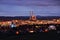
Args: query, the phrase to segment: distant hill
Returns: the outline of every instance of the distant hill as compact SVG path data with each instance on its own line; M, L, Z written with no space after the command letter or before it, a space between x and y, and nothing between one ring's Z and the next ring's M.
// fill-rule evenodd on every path
M0 22L2 20L6 21L4 20L11 20L15 19L20 20L18 19L25 20L26 20L30 18L30 16L13 16L15 17L9 16L0 16ZM60 17L60 16L37 16L35 17L39 20L45 20L50 19L48 20L55 19L59 19Z
M43 20L52 19L59 19L60 17L60 16L37 16L37 19L45 19Z

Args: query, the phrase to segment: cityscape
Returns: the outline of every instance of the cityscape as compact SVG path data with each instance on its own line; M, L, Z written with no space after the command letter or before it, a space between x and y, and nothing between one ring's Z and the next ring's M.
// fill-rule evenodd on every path
M45 20L43 19L42 20L40 19L38 20L36 16L32 14L35 14L32 12L30 13L30 15L28 19L22 20L22 19L15 19L13 18L11 21L10 19L9 20L7 18L4 18L2 17L2 18L0 18L0 35L3 35L0 37L1 38L1 37L4 38L5 36L9 37L10 35L13 35L14 36L13 38L15 39L14 37L17 36L17 37L19 40L30 40L30 38L31 38L31 40L34 40L35 38L31 38L31 37L35 35L35 37L37 37L36 35L40 35L42 37L42 40L45 37L44 35L46 35L46 37L48 40L49 38L47 38L47 35L48 37L51 37L51 36L49 36L49 34L54 36L52 36L53 38L50 39L52 39L55 40L55 37L56 37L56 40L60 39L57 36L59 36L60 33L60 18L54 18L49 20L49 18L48 19L45 19ZM25 37L23 38L24 35L26 36L26 38ZM36 40L41 40L36 38ZM20 35L23 37L19 38L20 37ZM27 35L33 35L30 37L30 36ZM6 40L9 39L8 37ZM4 19L2 20L2 18ZM39 39L39 36L38 36ZM58 35L56 36L56 35ZM28 38L29 37L29 39ZM12 17L11 17L12 18ZM6 20L5 19L6 19ZM9 35L9 36L8 35ZM15 35L15 36L14 35ZM43 37L42 36L43 36ZM11 39L11 38L10 38ZM17 39L16 40L17 40Z
M14 20L13 18L12 20L0 21L0 25L3 26L10 26L13 21L13 24L17 25L16 26L16 27L20 25L28 25L39 24L37 25L42 24L60 24L60 18L56 19L52 18L54 19L48 20L50 19L44 20L38 20L34 14L33 16L33 12L29 13L31 14L29 19L25 20L17 19Z
M0 40L60 40L60 0L0 0Z

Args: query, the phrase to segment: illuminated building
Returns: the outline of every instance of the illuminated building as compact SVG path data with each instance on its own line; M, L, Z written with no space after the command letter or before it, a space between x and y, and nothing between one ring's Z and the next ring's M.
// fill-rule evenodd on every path
M11 28L16 27L16 25L12 23L11 24Z
M56 27L53 25L51 25L47 28L49 28L49 30L56 30Z

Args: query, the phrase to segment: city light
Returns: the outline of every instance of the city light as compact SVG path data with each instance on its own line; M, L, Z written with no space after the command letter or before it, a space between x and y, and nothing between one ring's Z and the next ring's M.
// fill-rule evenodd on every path
M31 30L28 32L32 33L35 31Z
M52 28L52 30L56 30L56 27L53 25L51 25L48 27L50 31Z
M19 31L16 31L17 36L19 33Z
M40 28L42 26L35 26L36 28Z
M44 32L48 32L48 29L45 29Z

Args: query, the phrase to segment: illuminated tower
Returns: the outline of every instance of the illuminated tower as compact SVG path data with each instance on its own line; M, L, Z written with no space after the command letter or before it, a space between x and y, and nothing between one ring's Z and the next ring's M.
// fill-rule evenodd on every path
M34 14L32 10L30 13L30 20L35 21L36 20L36 16Z

